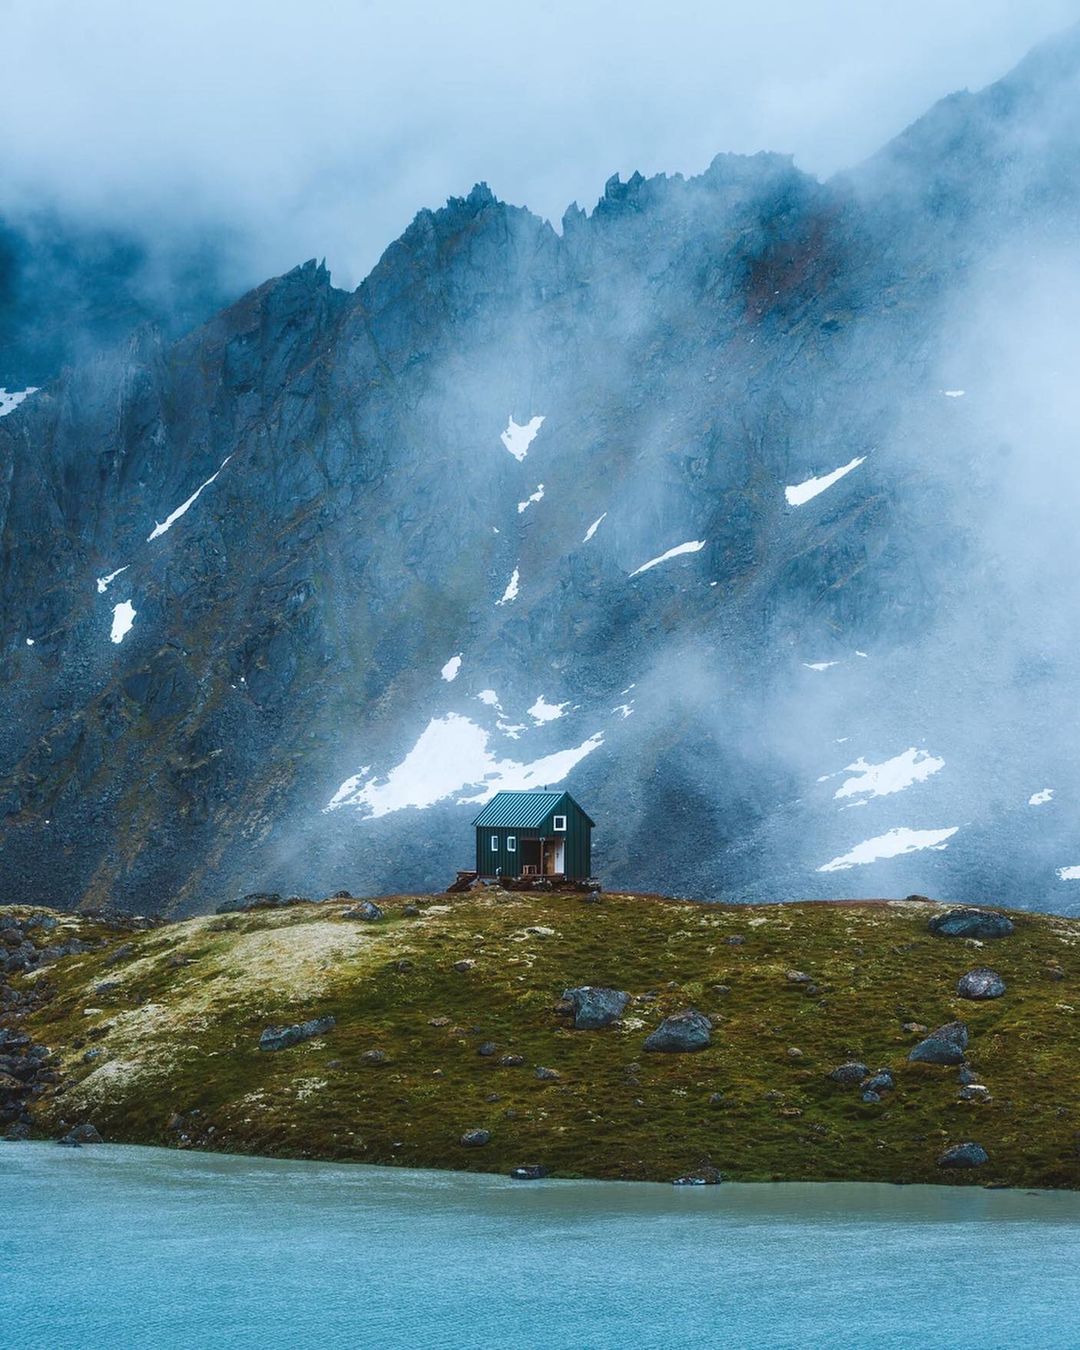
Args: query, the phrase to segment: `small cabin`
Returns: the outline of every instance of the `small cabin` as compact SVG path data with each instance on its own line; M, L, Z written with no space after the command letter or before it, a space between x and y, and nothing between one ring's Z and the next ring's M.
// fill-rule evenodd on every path
M586 881L591 877L591 833L594 822L568 793L540 791L499 791L473 821L476 831L476 872L480 878L509 877L547 877L555 880Z

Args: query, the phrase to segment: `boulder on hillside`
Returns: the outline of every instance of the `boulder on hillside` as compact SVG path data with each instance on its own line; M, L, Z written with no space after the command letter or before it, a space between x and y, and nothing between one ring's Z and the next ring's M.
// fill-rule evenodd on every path
M833 1081L845 1086L856 1086L862 1083L869 1075L870 1071L867 1065L858 1061L849 1061L838 1066L829 1072L828 1077Z
M460 1139L461 1145L465 1147L482 1147L490 1143L491 1135L490 1131L480 1128L467 1130L463 1133Z
M998 912L972 907L957 907L934 916L928 922L928 931L938 936L982 939L998 939L1012 934L1016 930L1013 922L1006 916Z
M587 1030L604 1028L618 1021L627 1006L630 997L628 993L610 988L594 986L583 986L566 989L561 997L571 1005L574 1028Z
M64 1136L65 1140L79 1145L86 1144L100 1144L104 1142L102 1136L92 1123L84 1122L74 1127Z
M328 1032L336 1026L336 1019L331 1015L288 1026L267 1026L260 1035L259 1046L260 1051L279 1051Z
M368 899L343 911L341 915L343 919L371 922L379 921L384 918L384 912L378 905Z
M643 1044L646 1051L675 1053L701 1051L711 1043L712 1022L707 1016L694 1009L688 1009L668 1017L649 1036Z
M716 1185L721 1183L723 1179L721 1172L716 1168L710 1165L702 1165L702 1166L674 1179L672 1184L676 1186L693 1186Z
M530 1165L523 1165L513 1168L509 1174L512 1179L519 1180L536 1180L546 1178L550 1173L550 1169L544 1165L532 1164Z
M912 1049L908 1057L909 1061L948 1065L958 1065L964 1061L969 1038L967 1026L963 1022L955 1021L939 1027Z
M967 1142L947 1148L938 1159L938 1166L943 1168L968 1169L981 1166L989 1161L988 1154L982 1146L974 1142Z
M985 1000L1000 997L1006 992L1006 984L1000 975L990 968L978 967L967 972L958 980L957 993L962 997L974 1000Z

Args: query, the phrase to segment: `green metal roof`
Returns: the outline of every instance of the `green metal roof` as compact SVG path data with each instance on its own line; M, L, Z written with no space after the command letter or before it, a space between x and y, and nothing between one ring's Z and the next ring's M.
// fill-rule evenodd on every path
M566 792L516 791L499 791L486 805L473 822L474 826L520 828L525 829L538 827L556 807L565 799L576 805Z

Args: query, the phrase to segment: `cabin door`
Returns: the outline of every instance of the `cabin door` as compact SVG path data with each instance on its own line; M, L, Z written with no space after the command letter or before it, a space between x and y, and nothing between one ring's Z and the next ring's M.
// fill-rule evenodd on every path
M565 873L565 843L563 839L544 841L544 875L561 875Z

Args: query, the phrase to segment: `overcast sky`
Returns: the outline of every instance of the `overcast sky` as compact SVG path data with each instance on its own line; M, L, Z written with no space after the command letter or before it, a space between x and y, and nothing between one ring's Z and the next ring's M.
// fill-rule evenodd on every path
M27 194L125 218L226 219L247 234L258 274L277 272L310 255L326 255L339 285L354 285L421 206L435 206L483 178L498 195L557 220L571 199L591 208L611 172L700 172L717 151L788 151L804 169L824 175L865 157L948 91L979 87L1005 73L1035 42L1080 19L1080 0L693 0L168 0L0 0L0 208Z

